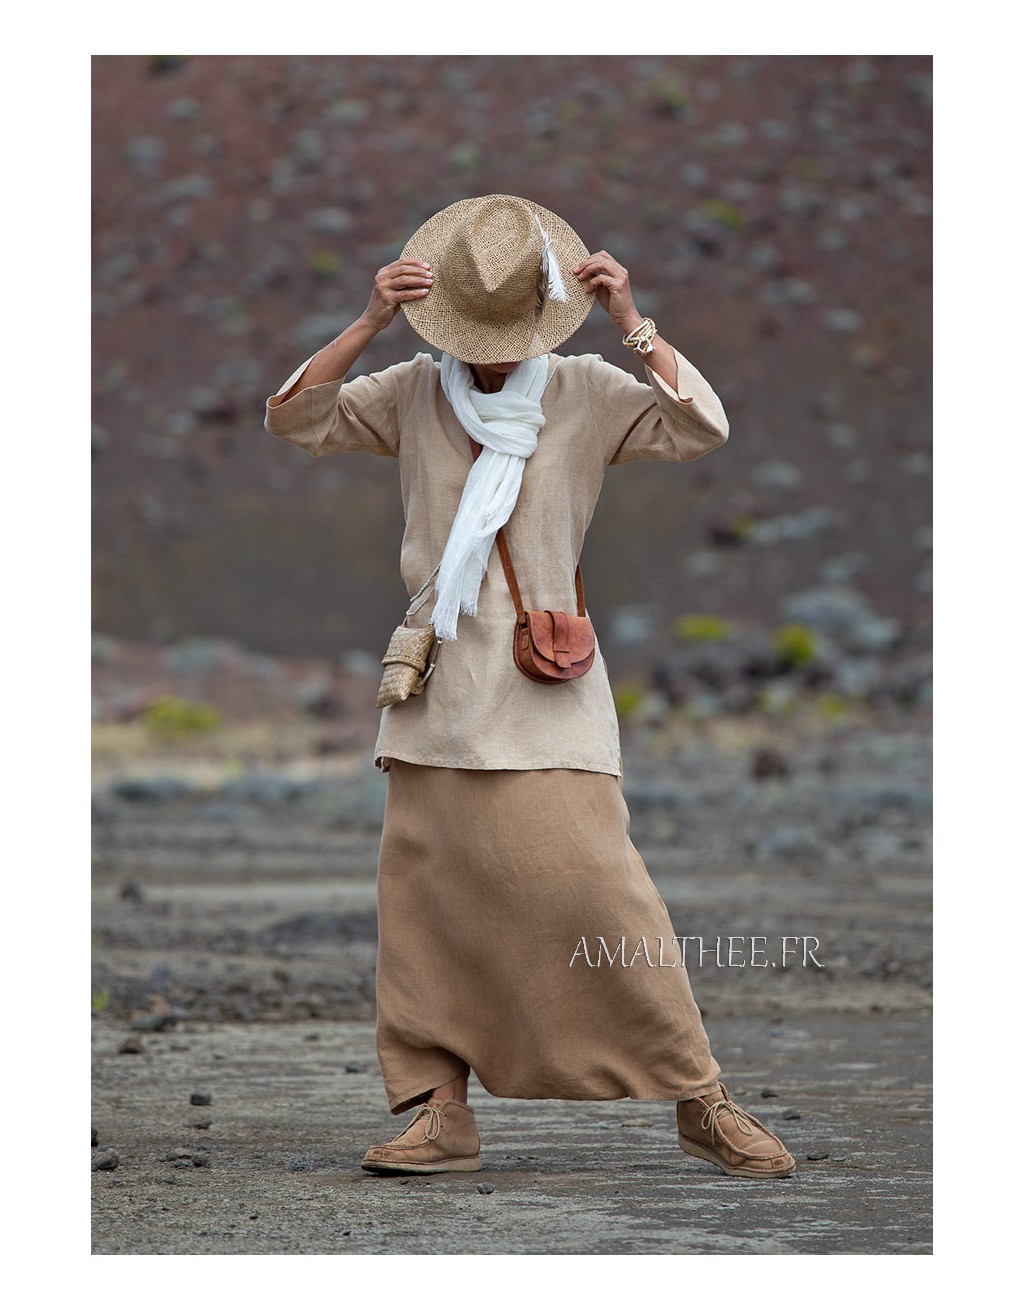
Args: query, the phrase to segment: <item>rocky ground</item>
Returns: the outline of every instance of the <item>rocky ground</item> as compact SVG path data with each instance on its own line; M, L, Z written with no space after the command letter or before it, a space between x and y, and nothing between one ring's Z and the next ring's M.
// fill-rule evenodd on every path
M125 1029L108 1018L97 1020L94 1122L101 1155L115 1151L118 1167L94 1173L94 1252L108 1254L422 1253L623 1254L929 1253L930 1249L930 1092L928 1021L919 1011L902 1011L882 1016L818 1012L764 1020L733 1015L707 1021L713 1044L730 1073L730 1092L787 1141L799 1161L795 1177L770 1183L730 1178L678 1151L671 1104L631 1101L574 1103L497 1100L470 1084L483 1144L481 1172L430 1177L373 1177L357 1167L364 1147L398 1131L381 1098L371 1025L364 1022L269 1024L190 1024L181 1032L146 1035L142 1054L118 1055Z
M159 648L98 641L95 779L94 928L95 1135L95 1170L95 1250L107 1252L522 1251L629 1252L924 1251L929 1249L930 805L927 708L883 698L823 703L813 687L744 712L706 714L651 693L623 716L623 738L631 833L682 934L704 938L814 936L816 967L737 968L707 956L690 974L730 1088L791 1142L802 1169L791 1183L745 1185L678 1156L666 1107L644 1103L506 1103L475 1089L485 1143L485 1172L460 1178L374 1180L357 1168L364 1145L398 1130L385 1105L373 1046L374 877L386 778L372 769L368 674L311 661L272 661L230 645ZM221 721L204 723L201 709L220 703Z

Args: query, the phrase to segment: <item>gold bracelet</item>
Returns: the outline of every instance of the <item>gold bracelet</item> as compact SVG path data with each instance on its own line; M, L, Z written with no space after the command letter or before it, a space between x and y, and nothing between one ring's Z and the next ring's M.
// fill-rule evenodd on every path
M634 329L623 337L622 344L640 355L646 355L652 352L654 348L653 339L657 331L656 325L653 319L645 318Z

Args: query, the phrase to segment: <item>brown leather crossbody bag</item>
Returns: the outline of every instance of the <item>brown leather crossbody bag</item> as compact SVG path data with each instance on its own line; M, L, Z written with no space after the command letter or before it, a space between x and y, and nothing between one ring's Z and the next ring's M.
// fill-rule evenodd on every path
M575 577L577 614L548 610L525 610L504 531L502 527L496 533L496 542L516 612L516 619L513 634L513 656L515 664L528 678L543 683L565 682L582 676L592 667L596 651L595 632L586 610L581 569L578 562ZM482 446L470 436L474 461L482 451Z

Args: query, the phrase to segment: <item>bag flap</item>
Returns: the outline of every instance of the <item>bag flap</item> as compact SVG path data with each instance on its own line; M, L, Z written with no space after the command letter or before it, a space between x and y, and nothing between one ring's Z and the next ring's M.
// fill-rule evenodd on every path
M558 611L528 611L526 616L532 645L543 658L562 667L578 663L585 659L595 650L595 636L593 626L588 616L573 615Z

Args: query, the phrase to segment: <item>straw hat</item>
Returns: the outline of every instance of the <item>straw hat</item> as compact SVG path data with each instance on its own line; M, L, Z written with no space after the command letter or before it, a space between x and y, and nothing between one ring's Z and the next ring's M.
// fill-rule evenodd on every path
M519 361L547 354L571 336L584 322L596 299L570 272L590 254L574 230L553 212L520 197L498 194L458 201L427 220L410 238L400 256L429 262L436 279L427 296L401 304L412 328L431 345L464 362L486 364Z

